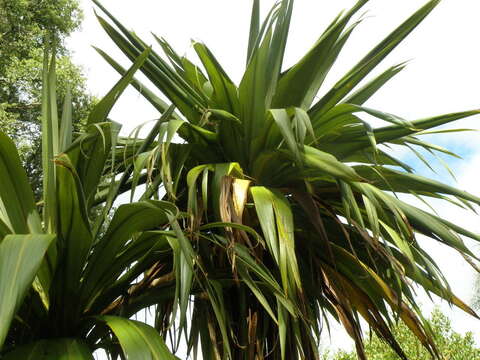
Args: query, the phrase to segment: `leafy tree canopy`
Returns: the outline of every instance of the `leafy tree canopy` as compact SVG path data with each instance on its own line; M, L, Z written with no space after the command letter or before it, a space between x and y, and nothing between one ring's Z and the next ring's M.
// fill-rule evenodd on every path
M94 98L87 93L86 84L81 68L73 63L64 44L64 39L80 26L82 13L77 0L60 0L56 1L40 0L0 0L0 128L11 137L19 148L21 157L37 195L41 184L41 176L39 172L40 134L39 124L43 58L43 49L47 38L60 54L57 65L57 86L59 98L64 99L68 88L71 92L74 111L73 123L78 124L86 117Z
M59 45L62 45L62 40L80 26L82 18L82 14L77 0L58 0L54 1L46 0L0 0L0 71L3 72L16 59L20 59L34 57L36 49L43 47L44 37L47 33L54 36ZM61 46L60 49L65 51L65 47Z
M451 321L437 307L432 313L428 321L433 331L435 340L440 354L446 359L453 360L480 359L480 349L475 343L472 332L468 332L463 335L454 331L451 325ZM410 359L421 360L430 360L431 356L403 322L401 322L394 328L393 332L406 354ZM373 335L370 341L366 343L365 350L369 360L396 360L400 358L388 345L377 336ZM357 356L355 352L350 352L340 351L331 356L327 356L327 359L338 360L357 360Z

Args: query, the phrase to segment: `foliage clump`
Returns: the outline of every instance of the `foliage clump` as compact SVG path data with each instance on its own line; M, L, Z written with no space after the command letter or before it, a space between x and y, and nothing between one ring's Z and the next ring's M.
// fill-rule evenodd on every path
M59 98L63 100L68 90L71 94L73 109L73 121L77 129L85 120L95 101L86 88L86 79L81 68L73 62L65 43L65 39L80 26L83 16L78 0L0 0L0 129L15 141L37 199L39 199L42 180L40 161L40 125L42 85L43 54L45 46L55 47L58 54L57 65L57 89Z
M448 360L475 360L480 359L480 348L476 343L472 332L468 332L464 334L459 333L453 330L451 321L447 316L442 313L440 309L435 308L427 322L432 329L434 336L434 340L443 359ZM403 322L399 322L394 328L393 333L404 350L408 358L414 360L431 360L431 356ZM365 351L369 360L400 360L401 358L383 341L373 333L371 339L367 340L365 346ZM324 360L358 360L357 355L353 352L340 351L331 356L326 356Z

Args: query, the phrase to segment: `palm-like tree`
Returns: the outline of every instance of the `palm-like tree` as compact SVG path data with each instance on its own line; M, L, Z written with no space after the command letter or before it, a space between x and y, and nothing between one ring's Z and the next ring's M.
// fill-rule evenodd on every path
M128 177L134 165L123 166L123 158L132 156L150 146L159 126L154 128L147 139L138 145L118 137L119 125L107 119L107 115L118 97L129 83L133 74L146 58L146 51L127 73L99 103L89 116L86 134L72 133L72 105L67 95L61 119L57 117L54 55L49 70L48 55L45 62L42 114L43 201L39 204L35 204L32 190L12 140L0 131L0 358L5 359L56 359L93 360L93 353L98 347L115 357L121 353L131 359L151 358L160 359L175 359L157 332L146 324L130 320L131 315L137 312L138 305L134 302L118 311L118 300L128 293L134 294L144 287L155 288L149 282L135 280L155 263L162 259L162 252L168 245L167 237L147 231L161 229L175 221L179 213L173 204L160 201L148 200L120 206L113 214L111 220L104 223L121 188L112 180L119 176ZM105 198L99 200L97 195L103 193ZM122 146L122 154L114 151Z
M431 0L382 41L320 99L315 98L327 74L358 22L351 19L368 1L360 0L352 8L335 19L303 58L288 70L281 69L294 1L281 0L260 25L258 0L254 0L246 71L239 86L233 83L205 44L194 43L202 68L176 53L164 39L157 38L167 60L158 55L96 2L113 23L98 18L110 37L135 64L128 72L100 49L100 54L124 77L89 116L89 132L70 139L67 121L61 121L59 137L51 100L44 103L45 187L42 221L38 215L10 143L2 137L0 142L2 174L1 194L0 301L0 335L7 338L2 351L12 350L11 358L25 358L39 351L76 352L76 359L91 359L91 350L101 346L114 357L157 359L169 358L161 339L170 333L174 351L185 336L190 351L196 354L200 347L204 359L318 359L318 340L328 313L341 322L355 341L359 357L364 359L360 316L405 359L390 329L400 317L433 355L439 357L414 296L414 283L476 316L474 312L451 292L438 266L416 240L419 235L431 237L468 257L473 257L460 236L480 240L479 236L397 198L397 194L414 194L421 198L444 199L465 207L480 203L480 198L419 175L379 145L417 146L432 152L452 153L419 138L433 127L479 113L471 111L409 121L362 105L403 68L403 64L389 69L362 86L361 82L440 2ZM163 114L146 139L118 139L118 127L106 117L116 98L130 81ZM119 207L106 230L101 227L119 193L140 191L139 184L145 184L140 202ZM125 319L153 305L156 330ZM177 111L132 76L139 67ZM358 116L367 113L392 124L373 129ZM19 255L8 247L24 243L32 258ZM56 244L42 257L53 237L56 233ZM44 99L53 96L51 80ZM100 204L100 217L89 215ZM21 274L21 281L6 281ZM35 277L33 290L27 290ZM9 264L4 259L19 259Z
M427 236L469 257L474 257L460 236L480 240L479 236L399 198L398 194L413 194L422 199L439 198L467 207L480 203L479 198L437 181L414 174L413 170L379 145L396 145L452 154L445 149L422 141L420 136L434 127L476 114L477 110L411 121L362 105L403 68L402 64L388 69L362 86L361 82L438 4L439 0L429 1L382 41L320 98L315 98L326 76L359 21L352 20L368 0L361 0L333 21L306 55L290 69L281 69L293 5L293 0L279 1L261 25L259 18L259 0L254 0L253 5L246 69L239 85L234 84L205 45L197 42L193 46L201 62L201 67L178 55L164 39L156 37L165 58L152 51L140 70L178 110L164 126L164 134L156 148L137 158L137 178L146 171L146 187L165 200L175 203L184 215L183 221L172 228L173 263L164 267L165 275L176 279L176 291L174 299L161 294L147 305L156 305L157 327L164 335L177 317L180 334L186 334L190 349L196 350L200 343L204 359L318 359L317 345L326 313L341 322L355 342L359 356L364 359L360 317L404 359L404 354L391 333L391 325L400 317L434 356L438 354L414 297L414 283L476 316L474 312L451 292L438 266L417 241L418 236ZM113 24L100 17L99 21L113 41L132 61L148 47L135 33L129 31L95 0ZM135 79L132 84L162 113L168 105ZM391 123L385 127L373 128L360 118L362 112ZM100 54L120 73L125 72L116 61L100 50ZM176 134L182 140L171 143Z

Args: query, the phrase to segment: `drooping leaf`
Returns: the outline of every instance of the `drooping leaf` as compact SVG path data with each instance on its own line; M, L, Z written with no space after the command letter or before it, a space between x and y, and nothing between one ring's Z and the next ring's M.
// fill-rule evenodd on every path
M204 108L204 100L200 94L196 91L159 56L153 51L141 69L154 85L158 87L192 123L198 123L200 118L198 109L193 107ZM94 0L95 4L111 19L120 30L119 32L101 17L97 16L100 23L107 33L122 51L133 61L144 51L148 48L143 41L134 34L125 29L99 2Z
M295 106L308 109L321 86L329 71L346 42L355 25L346 30L345 29L352 16L368 2L368 0L359 0L352 9L342 16L337 17L334 22L326 30L308 53L296 64L282 75L278 85L273 103L274 107L282 107Z
M247 65L255 49L255 45L258 37L260 33L260 0L254 0L252 6L252 10L250 27L247 54Z
M275 193L264 187L256 186L250 189L252 194L262 230L269 249L277 264L282 277L282 281L285 293L295 297L296 290L301 288L301 283L295 251L295 246L292 215L288 203L282 195L276 192Z
M380 89L391 79L405 68L406 63L401 63L401 64L391 67L372 80L356 91L352 94L345 98L344 102L350 104L362 105L368 100Z
M305 146L304 150L301 155L304 163L307 168L318 169L320 172L320 177L322 174L328 175L348 181L362 181L362 178L356 173L354 169L338 160L332 155L309 146Z
M110 328L117 338L123 351L124 355L127 360L157 360L170 359L174 360L178 358L171 353L158 333L155 329L141 322L113 316L102 316L97 319L103 322Z
M48 232L52 232L55 226L56 219L55 186L55 168L53 164L53 159L58 153L58 118L56 96L55 52L52 53L50 65L48 51L45 51L44 58L43 71L41 116L42 142L42 159L43 181L43 200L44 204L43 209L44 226Z
M149 200L120 206L116 212L105 233L101 240L95 246L95 250L90 259L88 265L85 270L84 281L82 285L82 299L84 302L84 306L89 307L104 287L108 286L121 274L124 269L115 263L115 259L119 254L129 240L138 232L165 226L169 223L168 215L176 216L177 210L171 203Z

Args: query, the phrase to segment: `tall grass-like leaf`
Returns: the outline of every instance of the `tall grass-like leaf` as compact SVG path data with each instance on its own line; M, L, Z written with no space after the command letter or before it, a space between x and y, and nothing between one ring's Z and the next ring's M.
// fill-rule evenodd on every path
M431 0L404 22L365 56L365 57L340 80L334 86L330 91L311 108L311 116L316 117L326 112L335 104L341 100L374 68L414 30L435 7L439 4L440 0Z
M55 188L55 168L53 163L53 159L58 153L58 117L56 105L56 84L55 61L55 53L52 53L50 65L49 62L49 54L45 50L44 58L42 92L41 118L42 126L42 159L43 181L43 198L44 204L43 208L44 226L48 232L53 232L55 227L56 215Z
M118 182L112 181L105 196L105 205L101 215L95 223L93 231L96 235L104 222L107 215L111 209L115 200L120 193L122 188L128 181L133 170L133 164L129 164L123 172ZM138 149L135 154L137 155L143 153L154 141L156 136L158 135L163 123L169 120L174 110L174 106L170 106L162 115L158 120Z
M252 53L251 60L248 65L239 87L240 108L241 120L244 124L244 129L245 136L253 143L247 145L248 159L249 163L258 153L260 144L257 143L259 137L261 138L266 120L266 112L270 107L277 85L283 63L283 59L287 41L287 36L293 9L293 1L287 0L281 2L272 22L268 24L265 30L265 34L258 48Z
M195 50L206 70L211 84L214 90L213 101L215 101L217 107L238 116L239 109L237 88L229 77L225 72L209 49L203 44L198 42L193 44Z
M456 113L446 114L424 119L415 120L410 122L398 123L400 120L395 119L389 114L384 113L367 109L362 109L381 119L395 123L392 125L372 129L373 135L377 144L386 143L400 139L414 134L464 118L479 114L479 110L474 110ZM340 159L350 156L354 153L371 146L371 140L363 127L361 128L353 128L352 128L335 138L335 143L329 143L321 147L325 150L335 154ZM358 107L356 111L361 111ZM348 107L348 104L342 104Z
M195 43L194 48L203 64L207 72L210 83L213 88L213 92L211 102L213 103L211 107L221 109L235 116L239 116L240 111L238 90L208 48L204 45L200 43ZM235 126L237 124L222 120L218 123L221 142L222 147L227 154L225 155L231 158L235 158L243 152L238 150L245 146L241 126ZM246 158L241 162L245 165Z
M55 237L54 235L8 235L0 242L0 349L3 344L7 335L12 320L16 312L21 305L24 297L27 291L31 286L48 248Z
M166 103L157 96L145 85L137 80L136 78L132 78L131 85L135 87L155 108L161 112L165 111L169 107ZM94 47L95 50L116 70L120 75L124 76L127 72L123 67L105 52L98 48Z
M0 241L5 236L9 234L39 234L43 233L41 219L35 204L33 194L24 170L21 165L20 159L13 143L6 135L0 132L0 171L2 175L0 177ZM49 254L41 266L38 275L38 282L35 287L36 291L40 294L44 302L44 306L48 306L48 292L51 282L56 261L55 248L51 247Z
M176 213L176 209L171 203L150 200L137 203L123 205L117 210L104 235L100 241L96 244L95 252L92 256L85 270L84 281L82 285L82 301L87 304L87 308L92 304L103 288L107 287L121 274L124 269L114 266L116 258L122 250L126 243L138 232L152 229L156 227L162 227L168 225L170 213L174 217Z
M217 281L213 280L205 281L205 290L209 297L215 318L219 328L222 339L222 347L225 355L222 357L227 358L232 358L230 344L228 340L228 334L227 321L228 313L226 312L225 305L223 297L223 292L222 285ZM220 339L218 339L219 344L220 343ZM218 346L217 343L213 345Z
M418 175L401 172L393 169L385 168L381 168L379 169L383 177L380 177L371 167L365 166L354 166L355 169L360 175L370 179L375 179L375 186L385 190L393 190L396 192L408 192L412 191L426 193L440 193L457 196L464 199L478 204L480 203L480 199L476 196L448 185L441 183L441 182Z
M333 155L305 145L305 149L301 155L306 166L320 171L317 176L328 175L348 181L362 181L362 178L356 173L354 169L338 160Z
M25 172L23 168L17 151L13 142L4 133L0 132L0 174L0 205L0 219L3 224L4 231L22 234L30 233L42 233L42 227L39 215L36 208L32 191Z
M247 53L247 65L255 49L255 45L257 41L257 39L260 34L260 0L254 0L252 5L252 9L250 26L248 46Z
M124 355L127 360L161 360L166 359L179 360L168 349L163 340L154 328L140 322L112 316L104 316L97 318L101 321L105 322L111 329L117 338L123 351Z
M267 95L268 89L268 72L267 74L268 63L269 47L272 35L271 29L265 36L259 48L255 51L239 86L240 114L240 118L244 127L244 133L247 139L253 140L260 135L260 130L265 122L264 118L268 107L269 107ZM256 150L252 148L255 144L247 145L247 154Z
M194 274L191 262L192 259L187 258L181 248L177 238L171 237L167 237L168 241L173 250L174 258L174 268L176 277L175 306L179 306L180 310L179 321L179 330L180 330L178 339L180 339L183 331L187 332L187 328L186 324L187 318L187 310L192 288ZM176 307L172 313L172 318L176 319Z
M301 283L295 251L295 243L293 233L293 221L291 211L288 204L282 195L275 193L264 187L252 187L250 190L254 199L256 209L265 239L272 255L277 263L281 274L284 291L291 296L295 296L296 290L301 288Z
M72 118L72 100L71 91L69 87L68 88L64 99L64 103L62 112L62 116L60 124L60 131L59 150L64 151L68 149L72 142L73 129Z

